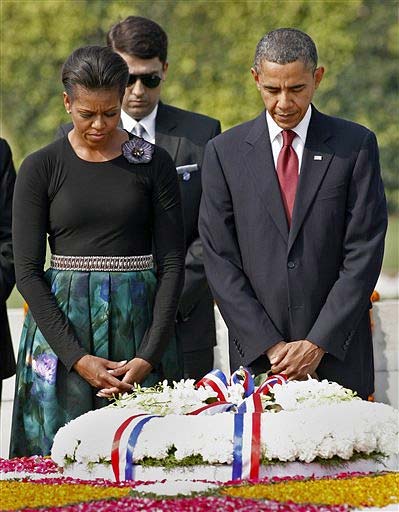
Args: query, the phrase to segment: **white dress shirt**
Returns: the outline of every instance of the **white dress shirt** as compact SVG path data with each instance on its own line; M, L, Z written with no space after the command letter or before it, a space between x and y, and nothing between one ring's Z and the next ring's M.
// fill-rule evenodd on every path
M298 171L300 173L301 166L304 147L307 135L307 133L311 116L311 107L310 104L305 115L298 125L292 129L297 135L293 141L292 146L298 157L299 164ZM266 117L272 149L275 167L277 170L277 161L283 142L282 133L282 129L272 118L268 112L266 112Z
M147 116L138 121L135 120L122 109L121 112L121 119L123 128L129 132L135 133L135 127L139 122L143 128L143 138L149 142L155 144L155 123L158 107L158 103L151 113Z

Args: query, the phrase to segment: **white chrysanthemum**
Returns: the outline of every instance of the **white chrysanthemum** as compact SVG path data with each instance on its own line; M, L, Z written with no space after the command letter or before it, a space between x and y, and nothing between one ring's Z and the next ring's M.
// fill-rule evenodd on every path
M234 415L230 413L222 413L211 417L205 416L201 418L201 422L196 433L198 437L198 449L197 453L201 454L205 462L213 464L220 463L231 463L233 456L233 439Z
M299 409L307 409L330 403L338 403L344 401L361 400L356 397L352 391L343 387L336 383L325 380L321 381L316 380L309 377L307 381L290 381L285 384L276 384L273 388L274 398L274 402L279 405L285 410L293 411Z
M206 463L233 463L234 413L224 413L211 416L185 416L182 412L203 406L206 399L215 395L215 391L202 388L195 390L192 381L181 381L170 387L164 381L158 393L153 389L139 391L136 396L121 400L118 406L111 406L85 414L60 429L55 438L52 454L53 459L62 467L67 459L87 463L110 458L115 432L124 420L135 414L142 412L159 414L160 410L167 411L164 417L151 419L143 428L133 453L135 462L145 457L165 458L173 446L177 460L200 453ZM261 452L270 460L311 462L317 457L330 458L336 455L349 460L355 452L366 454L376 452L393 456L398 450L399 428L398 411L387 405L353 399L353 394L337 384L310 379L304 382L292 382L274 387L275 399L285 408L277 413L263 413L261 424ZM242 385L229 387L231 399L238 399L242 391ZM121 440L121 450L125 450L130 432L127 428Z
M173 424L170 428L169 416L161 418L156 418L152 419L145 424L139 436L139 440L133 452L133 460L137 461L141 460L145 457L150 457L160 459L167 457L169 448L174 444L174 435ZM163 435L159 435L161 431ZM124 445L126 445L127 439Z
M227 388L228 393L228 397L227 401L228 401L234 404L239 404L243 401L244 393L244 388L241 383L236 383L234 384L233 384Z
M162 382L159 389L149 388L144 388L138 389L131 395L124 394L118 401L119 407L127 407L132 410L142 410L150 414L158 414L162 415L173 414L185 414L203 406L206 400L216 397L217 393L209 387L205 388L202 387L198 389L194 387L194 379L190 379L177 382L173 382L173 386L169 386L166 380Z

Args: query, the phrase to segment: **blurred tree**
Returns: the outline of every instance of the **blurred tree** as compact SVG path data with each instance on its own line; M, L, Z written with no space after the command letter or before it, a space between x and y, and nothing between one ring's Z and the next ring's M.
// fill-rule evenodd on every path
M6 0L1 5L1 62L0 66L1 106L0 119L3 133L11 142L17 163L28 153L51 141L59 123L67 120L61 100L62 86L59 77L62 63L74 48L88 44L105 44L105 34L112 24L132 14L150 17L161 24L168 34L170 43L170 70L163 96L165 101L220 118L225 129L254 116L261 110L262 105L250 73L255 46L265 32L281 26L294 26L307 32L314 38L318 47L321 64L326 67L325 77L314 102L321 110L366 124L378 134L385 178L392 209L398 206L396 191L398 137L393 114L397 108L397 24L395 12L398 5L397 0L352 0L332 1L288 0L238 1L174 0L152 1L87 0L71 1L28 1Z
M50 142L59 123L65 120L62 99L62 85L60 81L60 70L65 59L74 48L87 44L97 43L108 26L102 27L102 21L106 3L93 1L66 2L30 1L23 2L13 1L2 2L1 11L1 29L2 33L1 46L0 82L1 90L0 118L3 132L11 143L17 162L28 153Z
M366 0L361 3L358 15L350 25L350 31L356 43L351 62L344 68L339 80L338 86L330 94L337 100L338 106L336 111L337 115L351 119L367 126L377 134L379 143L381 158L381 164L390 211L399 211L399 181L398 177L399 163L399 131L396 126L399 118L399 26L397 17L399 2L393 1Z

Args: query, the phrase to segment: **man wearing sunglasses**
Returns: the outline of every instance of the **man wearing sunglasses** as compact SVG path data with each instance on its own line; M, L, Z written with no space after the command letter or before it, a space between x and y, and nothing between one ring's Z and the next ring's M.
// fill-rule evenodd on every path
M146 18L135 16L130 16L124 20L115 24L107 34L107 44L123 57L129 67L130 75L122 105L121 123L126 130L162 147L168 151L175 163L178 173L183 206L186 244L186 261L185 284L180 302L176 324L176 335L182 344L184 356L185 378L198 379L213 368L213 350L216 340L213 299L206 280L202 258L202 249L197 228L201 191L201 168L205 146L208 141L220 133L220 122L209 117L164 104L160 101L161 89L168 72L167 51L168 41L166 33L158 24ZM65 136L73 125L63 125L58 129L57 136Z

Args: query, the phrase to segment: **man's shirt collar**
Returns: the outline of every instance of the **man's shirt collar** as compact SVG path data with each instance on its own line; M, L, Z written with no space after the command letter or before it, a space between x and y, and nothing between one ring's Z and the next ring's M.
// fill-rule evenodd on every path
M310 104L305 115L298 125L292 129L298 136L300 138L303 145L305 144L308 129L311 117L312 111L311 105ZM273 119L266 110L266 119L268 127L271 142L273 142L275 138L281 134L282 129Z
M155 129L156 131L155 122L158 109L158 103L151 113L147 116L138 121L135 120L122 109L121 112L121 119L123 128L132 133L134 133L134 128L138 122L142 125L148 135L148 138L155 140Z

